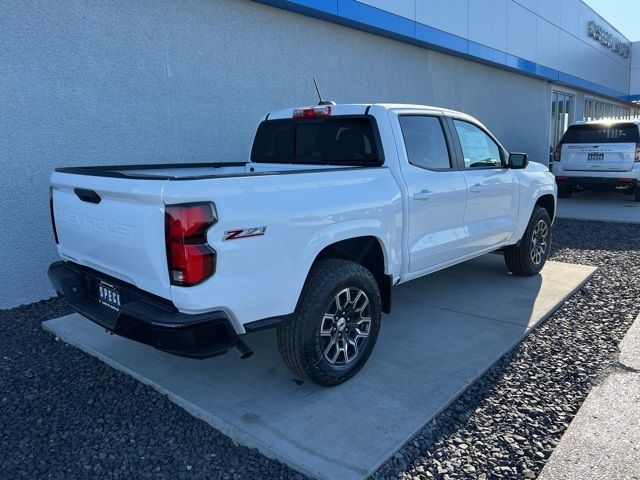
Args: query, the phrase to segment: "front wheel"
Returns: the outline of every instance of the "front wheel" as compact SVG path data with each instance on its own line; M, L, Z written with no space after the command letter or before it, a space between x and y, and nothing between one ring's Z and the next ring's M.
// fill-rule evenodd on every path
M504 256L507 269L515 275L522 276L533 276L540 272L546 262L549 253L552 237L550 216L545 208L538 206L534 210L526 230L519 244L507 247L504 252Z
M333 386L344 382L354 376L365 364L377 340L381 316L381 296L376 280L366 268L354 262L334 259L318 261L312 268L304 287L293 319L278 328L277 337L279 350L286 365L296 374L322 386Z

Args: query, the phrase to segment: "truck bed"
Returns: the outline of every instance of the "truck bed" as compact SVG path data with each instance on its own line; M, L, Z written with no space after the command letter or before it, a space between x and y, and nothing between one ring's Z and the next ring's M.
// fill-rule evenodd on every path
M389 170L385 167L344 167L338 166L253 163L238 162L221 164L181 164L81 167L60 168L51 176L52 196L51 205L59 242L58 249L61 259L96 270L165 299L171 298L171 289L167 272L165 234L165 205L214 202L220 216L215 227L223 229L215 235L221 239L224 231L247 226L258 227L268 223L273 230L277 222L272 216L281 217L281 222L288 225L292 216L299 216L301 211L323 210L331 203L323 198L320 202L309 192L315 192L320 184L337 199L336 189L340 190L347 184L360 187L357 194L366 199L366 193L359 191L366 183L379 181L395 186L383 173ZM355 188L343 205L353 205ZM274 215L274 210L282 210L282 214ZM289 211L295 204L300 210ZM292 189L299 193L292 199ZM223 268L224 262L219 260L219 269ZM310 175L293 175L306 172Z

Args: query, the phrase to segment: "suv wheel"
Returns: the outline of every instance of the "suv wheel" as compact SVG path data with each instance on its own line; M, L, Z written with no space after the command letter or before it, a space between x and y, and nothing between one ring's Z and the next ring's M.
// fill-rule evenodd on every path
M354 376L366 362L377 340L381 316L381 297L377 283L372 274L364 267L353 262L334 259L318 261L312 268L299 300L294 319L279 327L277 333L278 346L285 364L296 374L322 386L333 386L344 382Z
M523 237L518 245L508 246L504 251L504 256L507 269L515 275L522 276L531 276L540 272L546 262L549 252L552 238L551 225L551 221L548 213L545 208L539 206L535 208Z

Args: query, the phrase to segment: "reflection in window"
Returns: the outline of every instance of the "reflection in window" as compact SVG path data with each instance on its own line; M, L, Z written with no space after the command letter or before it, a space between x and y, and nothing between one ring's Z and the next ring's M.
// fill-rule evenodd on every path
M637 118L640 114L640 109L627 106L623 106L610 103L589 98L585 99L583 120L588 121L606 119L627 120Z
M499 148L496 144L489 136L476 126L464 121L454 120L455 126L462 148L465 166L467 168L498 167L502 166Z

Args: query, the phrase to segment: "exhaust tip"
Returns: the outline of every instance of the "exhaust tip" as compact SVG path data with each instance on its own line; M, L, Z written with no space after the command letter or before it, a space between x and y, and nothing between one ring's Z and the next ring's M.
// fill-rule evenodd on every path
M244 341L238 338L236 342L235 347L239 353L241 359L246 359L252 356L254 352L248 346Z

